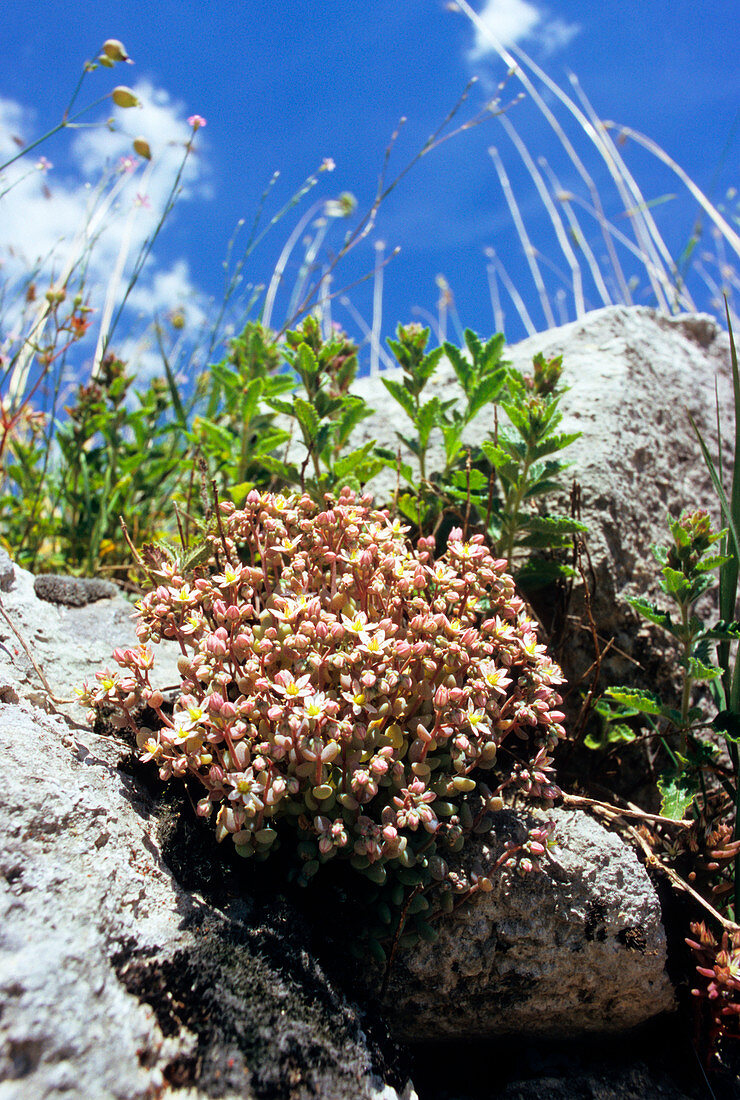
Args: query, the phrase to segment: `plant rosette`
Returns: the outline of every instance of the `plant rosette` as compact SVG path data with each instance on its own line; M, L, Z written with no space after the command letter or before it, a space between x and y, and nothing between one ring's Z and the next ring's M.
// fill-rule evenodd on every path
M154 586L137 605L140 647L113 653L121 671L97 673L96 684L82 686L80 700L135 734L142 760L156 762L162 781L176 777L198 785L197 813L214 819L218 840L230 837L239 855L265 858L280 842L294 844L305 883L332 857L345 858L378 887L386 881L427 890L447 879L446 853L457 852L488 812L500 809L504 791L548 801L560 794L552 779L551 753L564 734L557 687L563 678L542 644L502 560L494 560L479 534L465 541L460 530L451 532L444 556L433 560L434 539L421 537L414 549L399 522L347 489L322 509L307 495L289 498L251 491L239 511L230 501L218 504L218 531L208 536L207 556L185 577L175 557L156 548L143 553ZM149 680L155 657L146 642L178 641L182 682L171 715ZM546 849L539 834L507 849L506 860L525 872L536 868ZM144 709L158 720L147 728L139 719Z

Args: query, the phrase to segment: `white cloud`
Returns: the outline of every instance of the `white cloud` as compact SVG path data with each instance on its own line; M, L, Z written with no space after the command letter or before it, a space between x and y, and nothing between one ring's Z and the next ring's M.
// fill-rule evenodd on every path
M108 288L114 281L116 301L122 297L141 247L156 227L167 204L192 131L185 120L185 108L164 91L144 82L134 87L143 107L124 110L114 109L115 130L104 127L76 131L61 159L67 163L46 169L41 159L46 147L31 151L0 174L0 282L11 290L5 300L4 327L16 323L7 301L31 274L41 295L52 280L58 283L70 270L78 273L86 264L85 293L95 310L94 320L101 317ZM177 259L164 269L157 265L156 247L130 297L126 308L147 318L187 303L188 319L199 324L203 319L204 299L191 282L186 261ZM32 112L16 101L0 99L0 163L18 152L17 138L29 142L34 130ZM204 135L199 132L184 165L179 202L208 196L208 161L203 157ZM132 141L140 136L150 144L152 159L148 163L132 154ZM122 265L120 279L113 276Z
M477 26L474 46L471 52L472 59L478 59L495 51L488 35L493 36L501 46L507 48L527 39L537 41L548 53L565 46L581 30L577 24L570 24L559 18L551 18L548 10L528 0L487 0L479 14L486 31Z

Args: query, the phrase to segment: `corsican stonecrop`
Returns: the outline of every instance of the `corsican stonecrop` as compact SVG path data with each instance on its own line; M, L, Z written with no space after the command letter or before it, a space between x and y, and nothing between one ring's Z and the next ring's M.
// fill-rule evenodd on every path
M388 872L428 869L437 882L446 876L445 851L460 851L470 830L489 811L500 810L505 787L549 801L559 793L552 781L550 754L563 734L559 670L547 655L502 560L493 560L480 535L466 540L453 530L443 557L433 560L433 538L420 538L415 550L405 538L405 529L347 489L322 508L307 496L289 498L251 491L242 509L221 502L219 532L209 537L210 555L185 578L169 555L149 552L148 567L155 586L138 604L140 648L114 652L121 671L97 674L97 683L82 689L82 699L134 733L144 761L156 761L162 780L177 777L199 785L198 814L215 817L218 839L232 838L238 854L265 856L280 839L296 845L305 881L333 856L345 857L374 882L382 885ZM171 638L180 644L181 689L171 712L149 681L155 657L145 644ZM512 856L524 871L537 865L547 830L539 829ZM140 725L143 712L156 729Z

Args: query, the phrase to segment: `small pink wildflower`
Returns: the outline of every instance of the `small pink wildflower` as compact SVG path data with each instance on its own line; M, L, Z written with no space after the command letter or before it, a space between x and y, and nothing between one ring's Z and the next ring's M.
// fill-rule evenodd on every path
M196 114L188 117L187 122L190 127L195 131L206 126L207 124L206 120L203 116Z

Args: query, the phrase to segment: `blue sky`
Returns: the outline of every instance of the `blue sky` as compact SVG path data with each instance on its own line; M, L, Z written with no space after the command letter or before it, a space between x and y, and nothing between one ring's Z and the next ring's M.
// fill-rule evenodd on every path
M239 219L246 219L232 256L238 258L262 194L274 173L281 173L265 204L266 222L328 157L335 171L319 173L311 193L269 233L244 267L245 282L266 284L299 217L318 204L287 263L271 320L283 323L306 245L326 202L347 191L358 199L355 220L333 220L318 258L317 274L372 202L386 147L402 115L407 118L392 152L387 179L403 169L454 106L470 77L479 78L452 126L478 116L508 69L492 46L491 35L507 48L520 48L573 98L568 72L576 73L597 114L645 133L681 165L737 232L738 201L727 190L738 185L740 76L729 4L626 0L585 3L568 0L469 0L481 23L440 0L321 0L128 3L4 0L4 63L0 77L0 153L14 153L13 134L28 142L58 120L85 60L94 57L107 37L122 39L135 64L89 74L79 103L90 102L121 82L137 88L145 108L113 112L108 101L89 116L100 120L114 112L119 131L66 131L18 164L5 177L16 186L0 200L0 253L6 278L15 278L55 246L46 270L58 277L71 245L54 243L78 229L91 193L107 170L112 181L133 137L144 134L152 145L153 167L140 166L111 208L90 269L90 286L109 277L129 233L128 269L156 219L189 132L185 119L196 112L208 121L196 137L181 200L164 226L119 336L150 370L153 352L144 334L148 315L184 305L191 332L222 297L225 252ZM332 271L330 316L363 340L363 363L372 357L365 330L375 324L385 338L399 321L429 319L455 337L457 320L488 336L500 320L510 342L550 323L577 316L572 267L506 128L491 117L423 156L382 206L372 232ZM556 193L574 196L570 208L604 279L600 292L581 246L572 253L583 275L583 308L624 297L598 226L582 205L590 193L526 88L513 76L501 92L504 104L527 92L504 116L534 158L544 157L557 178ZM646 203L674 195L650 208L670 254L677 256L688 240L699 209L675 174L630 139L619 147ZM618 232L631 233L625 206L592 142L551 92L534 79L594 181L607 218ZM726 282L736 279L737 257L710 234L711 223L704 214L702 239L694 254L701 264L688 281L695 305L710 309L720 269ZM491 155L492 145L499 150L544 286L543 304ZM619 264L636 303L656 302L644 261L617 244ZM372 278L341 294L396 248L401 250L383 269L381 315ZM440 275L452 294L440 319ZM47 171L33 168L42 152L54 166ZM573 241L562 202L556 201L568 240ZM519 309L505 287L508 278L520 297ZM104 291L90 300L102 314Z

